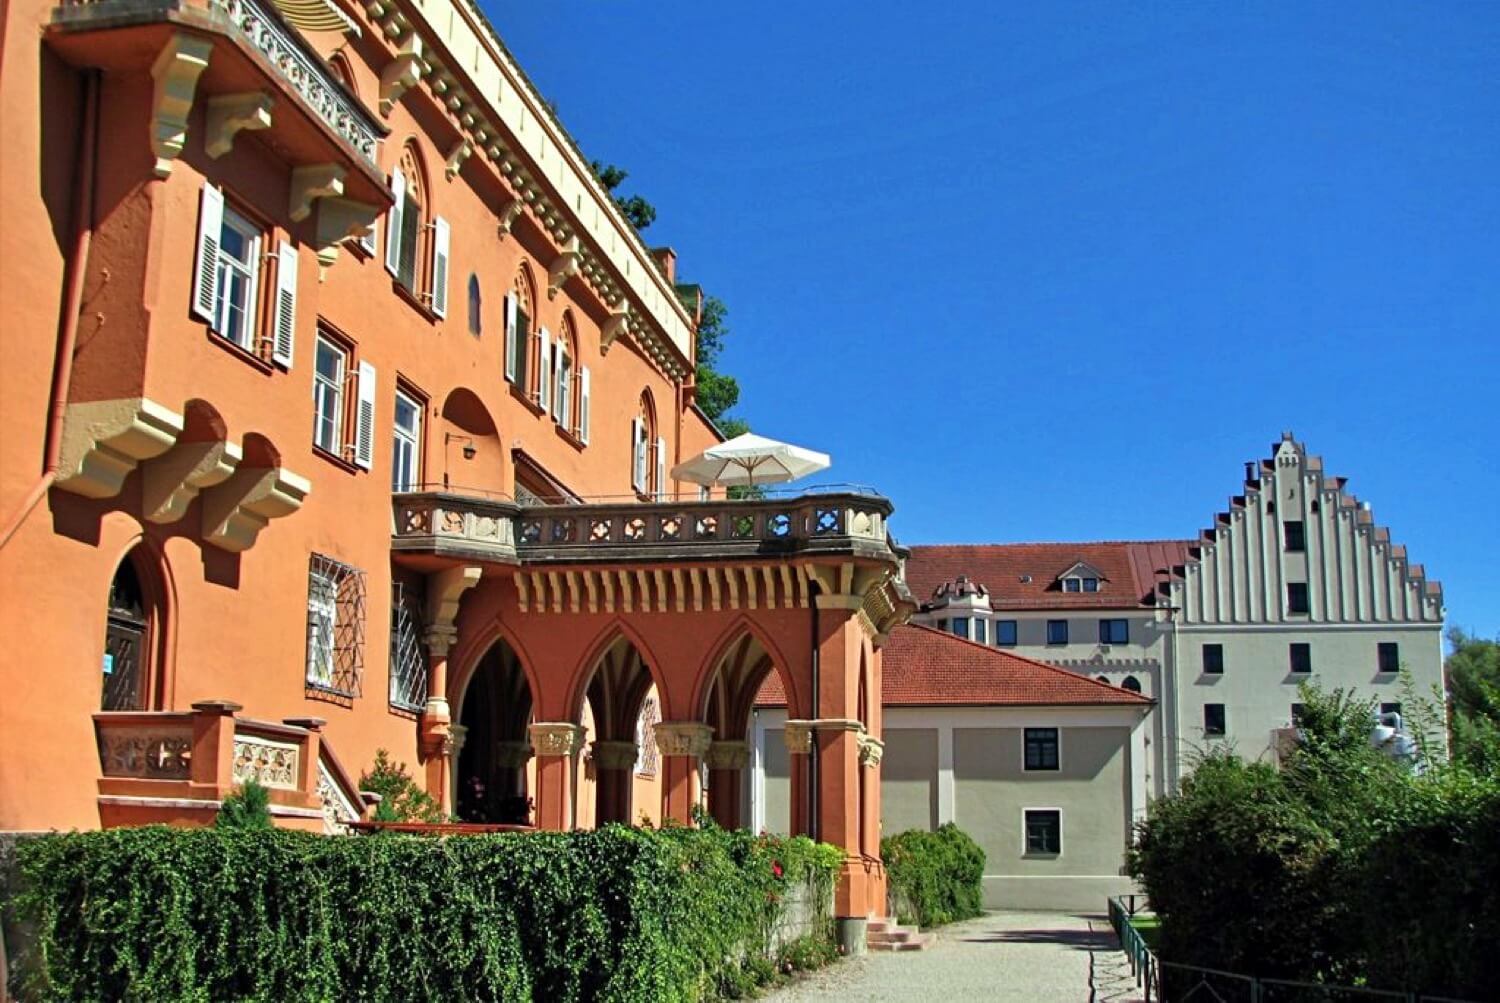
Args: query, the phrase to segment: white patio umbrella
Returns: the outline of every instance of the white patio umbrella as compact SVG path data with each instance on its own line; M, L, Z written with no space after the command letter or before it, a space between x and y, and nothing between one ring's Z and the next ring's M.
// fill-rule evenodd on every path
M672 478L709 486L739 486L791 481L825 469L832 464L828 454L781 442L751 433L746 433L706 450L702 454L675 467L671 472Z

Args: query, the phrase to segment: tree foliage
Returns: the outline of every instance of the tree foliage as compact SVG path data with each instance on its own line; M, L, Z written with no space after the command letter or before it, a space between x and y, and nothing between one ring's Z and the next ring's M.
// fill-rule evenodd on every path
M439 803L413 781L404 762L393 762L384 748L377 750L373 768L361 776L359 789L380 795L381 799L374 812L374 820L384 822L415 822L436 823L445 821Z
M766 979L791 945L778 946L774 934L794 886L812 887L818 950L798 945L800 964L832 943L831 892L843 853L800 837L785 839L709 829L639 830L610 826L595 831L435 838L388 834L360 837L331 837L281 830L143 828L46 835L18 847L22 891L15 906L34 934L36 951L28 956L29 998L53 1000L476 1000L617 1001L698 1000Z
M1205 755L1175 794L1155 801L1137 830L1128 868L1144 886L1160 919L1160 954L1165 960L1250 974L1479 998L1491 986L1493 945L1500 942L1500 778L1458 764L1424 763L1419 771L1371 746L1372 703L1304 687L1299 741L1279 770L1263 762L1247 763L1224 751Z
M881 839L881 856L886 866L890 895L900 922L914 922L925 928L979 916L982 911L982 887L985 853L972 838L950 821L934 831L911 830Z
M654 205L639 195L623 196L615 193L629 176L628 172L612 164L605 164L597 160L591 160L591 167L595 175L611 196L612 200L627 220L638 232L646 229L655 221L657 213Z
M215 827L250 829L269 829L273 825L269 809L269 793L267 789L251 778L224 799L215 818Z
M1449 631L1448 639L1453 650L1445 664L1450 700L1452 754L1454 759L1477 771L1500 775L1500 641L1476 638L1455 627Z

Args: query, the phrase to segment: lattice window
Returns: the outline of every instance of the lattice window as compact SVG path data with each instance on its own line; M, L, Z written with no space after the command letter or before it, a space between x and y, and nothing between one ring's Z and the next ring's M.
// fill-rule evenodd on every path
M421 642L421 618L417 607L412 598L405 595L402 583L395 582L392 589L390 673L389 701L392 706L415 712L421 712L426 705L428 676L426 655Z
M308 598L308 623L306 681L310 687L350 698L361 695L364 641L366 577L364 572L323 555L313 553L310 558Z
M643 776L654 776L658 773L659 757L655 734L655 726L661 719L656 699L648 697L643 703L637 722L636 731L638 754L635 772Z

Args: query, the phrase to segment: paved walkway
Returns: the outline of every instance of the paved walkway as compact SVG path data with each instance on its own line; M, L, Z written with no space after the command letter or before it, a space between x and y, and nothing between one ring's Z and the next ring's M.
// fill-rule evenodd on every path
M807 1003L836 1000L876 1003L986 1003L990 1001L1025 1001L1031 1003L1126 1003L1137 998L1127 965L1105 917L1039 912L998 912L940 929L936 944L921 952L873 953L837 964L764 998L775 1003Z

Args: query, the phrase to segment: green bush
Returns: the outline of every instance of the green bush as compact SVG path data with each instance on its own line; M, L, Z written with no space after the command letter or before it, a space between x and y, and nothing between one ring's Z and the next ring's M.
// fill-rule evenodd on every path
M974 840L950 822L934 831L912 830L881 839L881 854L886 867L889 899L900 923L916 923L926 929L982 914L982 881L986 855Z
M1492 992L1494 945L1500 944L1500 777L1429 761L1416 770L1370 746L1372 704L1304 687L1301 738L1281 770L1219 752L1203 758L1175 795L1153 801L1129 857L1130 872L1142 883L1160 920L1160 955L1168 961L1257 975L1479 999Z
M381 795L374 812L374 820L384 822L406 822L439 823L447 821L438 802L417 784L409 774L405 763L391 761L386 749L377 749L375 762L371 770L361 776L358 789Z
M37 998L61 1000L452 1000L641 1001L702 999L770 969L771 937L789 882L811 881L826 903L842 854L807 840L684 828L655 831L609 826L597 831L435 838L389 834L361 837L327 837L282 830L140 828L54 835L29 841L18 850L22 887L16 909L36 929L37 965L28 975ZM831 944L832 922L825 914L818 924L819 936Z
M216 827L261 829L272 828L272 821L269 809L269 791L252 778L224 799L216 816L215 823Z

